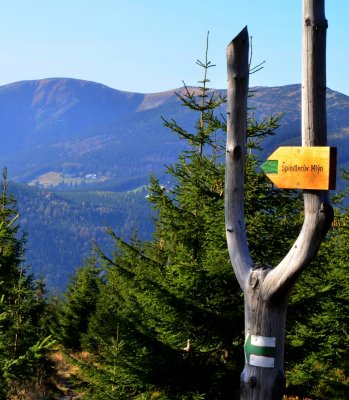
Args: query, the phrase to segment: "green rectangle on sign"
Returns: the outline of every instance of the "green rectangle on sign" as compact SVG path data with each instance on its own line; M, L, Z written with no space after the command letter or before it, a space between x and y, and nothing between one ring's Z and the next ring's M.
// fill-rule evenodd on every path
M278 160L266 160L261 166L261 168L265 174L278 174Z

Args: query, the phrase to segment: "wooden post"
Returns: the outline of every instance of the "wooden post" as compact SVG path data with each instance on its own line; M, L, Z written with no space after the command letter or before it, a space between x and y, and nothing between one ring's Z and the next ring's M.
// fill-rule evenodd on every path
M324 190L304 191L305 218L301 232L287 255L275 268L266 265L254 265L248 248L244 220L243 198L246 130L248 75L248 33L246 27L229 45L227 49L228 87L227 97L228 103L225 194L226 210L226 231L229 253L236 276L244 293L245 311L245 367L241 375L241 400L281 400L285 387L284 366L284 341L287 305L290 292L301 271L310 264L333 220L333 211L328 200L328 192ZM303 125L303 146L325 146L327 138L325 108L325 49L326 21L324 15L324 0L303 0L303 101L302 105Z

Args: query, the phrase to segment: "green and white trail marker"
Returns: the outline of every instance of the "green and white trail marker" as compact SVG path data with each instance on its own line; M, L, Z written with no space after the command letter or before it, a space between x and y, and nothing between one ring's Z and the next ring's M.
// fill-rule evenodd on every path
M265 368L274 368L275 355L276 351L276 341L275 337L268 337L253 335L248 334L244 346L246 363L253 366Z

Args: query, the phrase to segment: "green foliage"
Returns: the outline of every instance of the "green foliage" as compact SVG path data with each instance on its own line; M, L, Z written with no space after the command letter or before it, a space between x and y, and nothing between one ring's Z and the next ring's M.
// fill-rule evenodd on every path
M35 188L17 184L10 182L10 191L19 199L18 208L21 215L21 227L28 232L26 257L36 275L43 275L48 288L62 293L68 282L68 278L85 257L89 257L91 244L94 240L106 252L112 251L113 243L106 234L106 223L122 237L127 239L136 228L139 232L140 238L149 239L153 230L150 207L145 198L146 190L143 186L137 190L121 193L103 191L91 192L75 191L54 193L39 190Z
M97 264L96 256L93 253L90 258L86 259L84 266L77 270L71 279L64 294L64 301L58 317L59 321L58 335L61 342L67 349L76 350L81 350L82 344L87 331L90 317L95 312L96 304L100 289L103 282L101 275L101 271Z
M188 144L175 163L167 167L168 183L154 176L150 178L148 198L155 212L155 231L151 241L140 241L135 234L130 242L124 241L110 229L109 233L115 244L115 252L110 256L99 252L105 275L97 295L85 309L88 313L87 326L76 324L80 347L91 352L87 360L70 357L79 367L79 384L84 391L86 400L109 399L211 400L238 398L240 373L243 363L243 306L242 295L233 273L227 251L224 224L224 168L226 123L220 112L225 99L207 88L207 71L212 65L207 59L199 64L206 73L199 89L186 88L178 97L183 105L198 116L196 125L192 128L164 119L165 126ZM322 400L327 399L344 400L348 391L348 227L348 208L336 209L338 225L328 236L318 257L297 283L290 302L287 332L286 358L287 362L288 394ZM279 126L281 115L257 122L252 110L248 122L248 151L246 167L245 204L246 224L249 247L255 262L276 265L285 256L300 229L303 218L300 192L275 189L259 169L257 155L265 138L273 134ZM86 294L82 280L75 279L75 285L69 287L66 307L71 311L74 298L81 305ZM79 312L68 314L67 321L74 321Z
M81 378L86 386L87 399L111 398L130 399L220 399L237 397L240 370L243 363L243 306L242 295L234 276L226 246L224 223L224 175L226 122L219 111L226 100L207 88L207 70L213 65L206 59L201 65L206 73L199 89L191 89L185 86L185 92L179 95L182 104L198 116L194 129L186 129L173 120L164 120L165 126L189 144L187 149L180 154L176 163L167 167L168 182L165 186L160 179L151 176L148 198L156 213L155 232L151 241L141 242L135 236L129 244L109 231L116 245L112 258L100 253L106 270L105 281L98 296L95 313L91 316L86 337L86 348L94 352L95 363L81 364ZM279 116L258 123L252 116L248 130L250 151L246 173L246 193L247 229L251 250L256 261L276 263L292 241L293 235L299 228L300 216L294 207L299 204L299 194L277 191L258 170L258 163L251 150L260 145L260 140L279 126ZM274 249L268 249L267 243L275 243Z
M15 208L15 201L8 194L6 175L6 169L3 173L4 181L0 201L0 316L0 398L5 400L10 387L15 381L19 385L23 382L41 379L45 374L45 369L48 365L45 359L45 355L55 342L51 339L45 327L45 323L48 317L46 313L46 302L44 298L44 289L41 282L35 282L30 274L24 268L22 264L24 253L24 238L18 238L18 226L16 222L18 218Z
M335 211L335 224L321 248L318 256L309 269L302 274L297 284L290 303L290 307L287 338L287 373L290 393L305 393L318 399L345 400L349 391L349 341L348 320L349 310L349 263L348 252L349 234L348 230L349 216L349 208L339 203Z

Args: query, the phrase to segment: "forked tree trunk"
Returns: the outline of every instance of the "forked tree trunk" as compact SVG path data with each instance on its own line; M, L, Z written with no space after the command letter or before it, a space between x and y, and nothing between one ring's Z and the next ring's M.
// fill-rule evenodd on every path
M333 219L333 210L329 204L327 191L304 191L305 216L302 229L297 239L287 255L275 268L266 265L255 265L249 252L246 235L243 204L244 198L244 172L246 148L247 100L249 68L248 64L249 48L247 27L229 44L227 51L228 81L228 99L226 174L226 230L229 253L236 276L244 293L245 309L245 367L241 375L241 400L281 400L285 387L284 366L284 345L286 314L289 295L295 281L303 269L308 266L315 255ZM326 112L326 103L325 48L327 23L324 14L324 0L303 0L303 39L302 140L304 146L327 145Z

